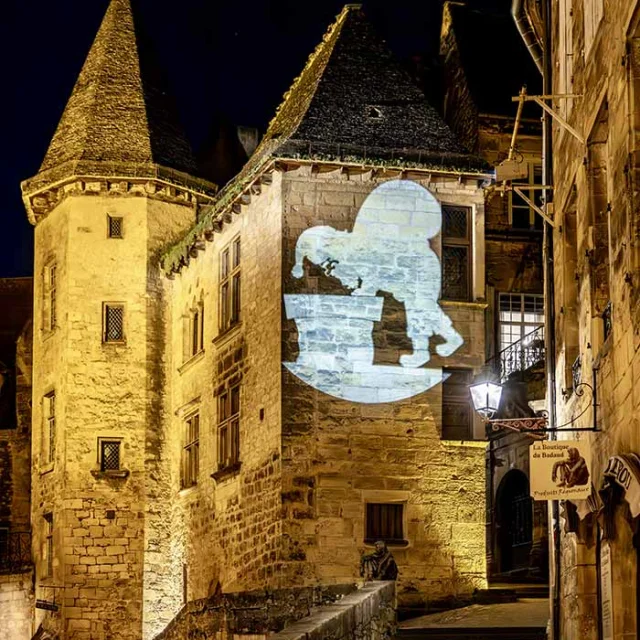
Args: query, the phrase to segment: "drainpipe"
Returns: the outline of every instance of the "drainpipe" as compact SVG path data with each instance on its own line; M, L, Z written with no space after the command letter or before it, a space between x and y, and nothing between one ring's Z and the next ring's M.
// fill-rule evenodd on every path
M526 15L524 8L524 0L513 0L511 10L511 14L517 29L524 42L540 73L544 76L543 57L543 52L537 40L532 27Z
M544 225L543 258L545 298L545 322L547 389L549 424L551 428L556 427L556 382L555 357L556 353L555 334L555 314L553 244L553 227L545 221ZM542 0L543 46L539 45L531 24L524 9L524 0L513 0L511 11L514 22L527 48L543 78L543 95L552 94L551 7L551 0ZM554 567L555 581L552 595L552 620L553 640L561 640L560 621L560 606L561 548L559 514L559 501L552 501L552 524ZM550 115L544 110L543 115L543 185L553 185L552 145L552 125ZM543 196L545 203L552 201L552 192L545 190ZM557 432L552 432L551 439L557 439Z

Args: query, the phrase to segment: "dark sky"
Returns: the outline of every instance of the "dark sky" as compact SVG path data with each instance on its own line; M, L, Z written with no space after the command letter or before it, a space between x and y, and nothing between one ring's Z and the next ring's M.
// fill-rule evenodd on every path
M264 129L294 77L300 73L307 58L345 2L339 0L135 0L141 4L147 31L153 39L161 64L166 70L188 135L196 151L206 137L213 119L221 112L234 122ZM32 229L27 221L19 190L20 181L36 174L108 4L108 0L4 0L0 22L0 54L3 82L2 155L0 171L0 212L3 224L0 239L0 277L32 275ZM364 10L399 58L406 59L418 54L432 60L437 53L440 18L440 0L364 0ZM469 0L470 5L497 5L508 9L509 0Z

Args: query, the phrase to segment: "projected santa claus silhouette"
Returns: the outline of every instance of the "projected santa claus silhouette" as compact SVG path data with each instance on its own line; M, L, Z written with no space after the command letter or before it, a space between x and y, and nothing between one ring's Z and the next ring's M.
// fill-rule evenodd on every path
M325 225L308 228L298 238L292 275L297 278L304 276L304 260L318 265L350 291L350 295L285 294L285 306L288 318L295 319L298 331L299 353L296 363L284 362L293 373L313 386L332 395L361 402L381 402L407 398L442 381L441 368L423 368L430 358L429 341L432 336L439 336L444 340L434 348L438 355L449 356L463 344L463 340L438 302L441 285L440 260L428 242L440 232L442 216L440 204L427 189L412 181L394 180L379 185L366 199L358 213L352 231L340 231ZM400 366L374 365L373 322L381 319L384 293L404 304L407 324L406 332L412 343L412 353L401 355Z

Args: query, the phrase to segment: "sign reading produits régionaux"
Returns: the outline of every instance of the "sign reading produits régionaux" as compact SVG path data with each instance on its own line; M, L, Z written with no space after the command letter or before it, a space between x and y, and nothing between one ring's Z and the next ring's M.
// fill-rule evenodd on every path
M530 447L530 461L531 495L535 500L584 499L588 498L591 492L590 474L591 468L591 455L588 442L564 440L560 441L540 441L533 443Z

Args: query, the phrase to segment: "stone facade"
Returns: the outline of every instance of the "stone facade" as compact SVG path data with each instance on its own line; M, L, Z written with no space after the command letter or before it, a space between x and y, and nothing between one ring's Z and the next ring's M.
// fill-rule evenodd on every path
M482 463L484 444L479 448L473 443L446 443L442 441L442 385L407 400L388 404L360 404L331 397L305 384L288 371L284 373L282 410L284 553L293 579L333 581L354 577L364 540L367 503L404 503L408 546L393 549L400 571L397 594L403 606L427 606L430 602L469 592L484 585L484 477ZM382 177L365 172L335 170L314 175L307 166L287 173L283 188L284 248L283 274L286 292L307 293L324 291L330 284L310 272L303 281L293 282L290 275L295 259L295 244L302 231L320 222L338 229L350 229L365 199ZM430 363L476 368L484 363L484 304L448 302L446 308L465 344L447 360L434 357ZM434 176L429 183L417 173L410 176L446 203L470 206L474 212L476 246L482 247L483 195L474 180L462 183ZM397 363L402 347L393 343L393 327L382 324L374 362ZM284 360L291 360L298 338L295 322L288 321L283 326ZM474 268L475 293L482 297L483 270Z
M113 0L38 176L23 183L24 200L35 231L31 511L37 599L60 601L58 612L37 611L35 624L65 640L149 640L166 628L186 603L255 588L314 587L351 582L358 577L360 555L379 536L387 537L399 566L398 595L401 606L421 608L463 597L486 585L484 433L482 422L470 418L463 440L446 440L443 389L449 367L473 375L485 362L488 336L485 270L485 189L489 179L486 163L465 150L377 38L357 5L346 6L288 95L262 143L239 175L217 196L215 186L185 174L188 146L170 117L162 90L147 90L149 66L130 1ZM431 209L396 211L389 201L378 215L404 238L433 218L439 228L419 238L420 256L399 249L397 257L405 294L428 289L426 316L412 322L424 344L408 340L409 300L383 287L370 296L382 310L364 344L350 345L372 355L372 365L431 381L417 392L390 401L394 376L379 376L375 399L335 397L295 377L290 367L302 350L301 329L287 312L287 295L327 293L367 308L349 289L308 256L304 274L291 277L301 236L314 227L349 233L366 201L388 183L421 195ZM466 257L456 277L466 285L464 294L440 300L443 255L440 204L458 208L464 230L455 238ZM383 599L356 603L359 616L376 601L385 625L393 587L387 587ZM124 148L120 131L110 131L110 113L123 109L122 128L137 144ZM313 338L320 352L339 349L330 327ZM337 108L359 82L358 106L344 118ZM379 269L386 236L367 255L368 269ZM429 368L399 366L408 355L430 361ZM384 508L386 530L369 515L370 505ZM342 148L317 120L321 115L348 146ZM392 268L384 283L393 289L399 277ZM417 272L423 252L434 268ZM386 106L401 93L400 111ZM457 411L470 415L466 394ZM87 99L93 89L107 104ZM374 638L378 623L361 630ZM150 124L145 112L163 121Z
M555 212L554 245L556 312L556 383L558 423L562 424L586 410L576 422L578 427L598 426L598 433L562 434L565 439L579 439L590 443L593 466L591 476L594 493L590 501L578 505L577 517L573 505L565 505L560 547L559 580L559 636L568 640L606 637L620 639L635 636L638 626L637 593L637 527L634 519L627 523L628 507L637 515L629 490L637 485L637 474L628 486L620 486L609 464L616 456L640 453L637 424L638 406L637 378L639 361L638 343L638 156L638 81L640 65L638 54L639 3L612 0L605 2L574 2L570 12L564 3L552 3L552 39L554 46L553 93L573 93L581 96L556 107L585 142L557 123L553 123L554 194ZM589 392L582 398L572 389L572 367L578 381L594 385L597 391L597 417L589 406ZM601 580L606 548L610 548L612 588ZM632 458L631 467L636 475L639 469ZM597 523L593 511L600 515Z
M29 572L0 575L0 640L30 640L33 634L33 614L34 608L33 585L33 573Z

